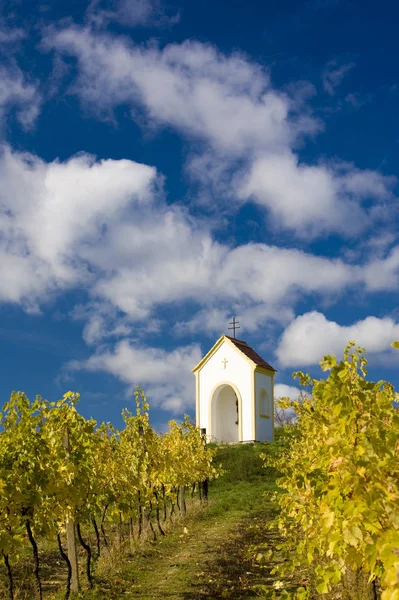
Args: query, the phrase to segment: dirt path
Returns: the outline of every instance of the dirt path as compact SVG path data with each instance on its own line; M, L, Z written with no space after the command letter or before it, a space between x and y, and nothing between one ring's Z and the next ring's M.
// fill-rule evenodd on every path
M253 564L247 554L249 547L254 544L265 543L265 532L262 526L270 517L270 510L251 511L245 516L230 510L226 515L208 516L206 508L199 518L189 518L170 538L155 545L149 550L135 556L134 581L131 589L125 591L125 597L138 598L142 600L198 600L226 598L239 599L251 598L257 595L252 586L259 584L271 584L273 580L270 576L269 569ZM271 545L276 540L270 535L267 544Z
M268 570L252 562L248 550L253 545L262 546L265 551L276 541L265 529L263 525L271 519L271 510L264 502L256 508L246 505L246 511L242 506L236 507L230 497L229 508L221 507L219 501L211 501L207 507L197 504L191 507L190 515L183 519L175 518L166 537L160 538L154 543L146 540L132 552L103 551L99 563L94 566L95 589L88 591L84 565L85 556L80 551L80 559L82 592L79 597L83 600L120 600L124 599L157 600L215 600L226 598L245 600L257 596L254 584L272 585L273 579ZM56 550L41 552L41 574L44 596L48 600L61 600L64 596L66 570ZM18 574L16 599L21 600L35 597L32 558L27 556L13 571ZM0 599L8 596L6 580L0 588Z
M275 515L276 506L271 499L276 491L275 472L264 470L259 455L266 449L262 446L239 446L218 449L217 464L223 467L223 474L210 483L209 490L209 505L202 505L198 497L187 494L188 515L182 520L176 512L161 525L168 531L166 537L161 537L155 522L158 540L153 542L150 528L146 527L142 536L133 543L127 532L107 526L108 546L101 548L101 554L92 564L94 587L89 589L85 567L86 555L82 548L79 552L80 579L81 587L80 600L217 600L225 598L244 600L258 596L259 585L271 589L275 580L270 571L273 565L265 561L265 565L254 562L255 546L262 555L276 545L275 535L264 527ZM66 566L60 557L54 540L39 539L40 568L44 600L64 600L67 573ZM35 584L31 552L28 547L25 553L12 563L16 600L29 600L35 596ZM8 597L8 581L5 566L0 564L0 598ZM92 548L96 547L95 533L85 526L83 535Z

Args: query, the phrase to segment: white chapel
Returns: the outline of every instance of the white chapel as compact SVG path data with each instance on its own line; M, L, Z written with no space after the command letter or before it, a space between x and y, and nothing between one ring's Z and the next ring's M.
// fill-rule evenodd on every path
M206 433L207 440L222 443L260 441L272 441L274 432L274 377L276 370L262 358L245 342L223 334L192 371L196 379L196 425Z

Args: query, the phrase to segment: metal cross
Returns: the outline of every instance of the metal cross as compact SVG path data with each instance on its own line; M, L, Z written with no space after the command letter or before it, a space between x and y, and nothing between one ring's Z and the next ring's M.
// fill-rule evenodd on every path
M235 317L234 316L232 322L231 322L228 324L233 326L228 328L229 330L233 330L233 337L236 338L236 329L239 329L239 321L236 321Z
M224 369L226 369L226 365L228 361L225 357L224 360L222 362L224 365Z

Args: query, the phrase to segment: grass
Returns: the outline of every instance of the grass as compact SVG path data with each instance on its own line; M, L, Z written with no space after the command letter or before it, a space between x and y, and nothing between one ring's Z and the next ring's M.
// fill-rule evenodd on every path
M109 569L102 583L97 589L84 595L85 600L97 600L108 598L139 598L143 600L198 600L226 598L239 599L251 598L258 596L255 586L273 580L265 566L254 564L248 550L253 546L264 547L265 539L264 524L274 515L274 507L264 493L275 491L275 474L267 473L258 454L273 447L262 444L247 444L236 446L219 446L215 462L222 464L225 474L209 484L209 504L205 506L194 506L186 518L176 525L174 529L165 539L138 549L124 561L119 570ZM268 547L275 544L275 537L270 534L265 543ZM104 586L113 579L111 586ZM98 568L97 575L103 570Z
M188 503L188 514L183 518L177 518L168 527L167 536L154 542L149 541L137 543L133 549L127 542L120 548L116 535L110 549L104 551L95 566L94 573L95 586L92 590L84 589L86 584L83 572L81 578L83 590L78 597L83 600L115 600L139 598L143 600L213 600L228 598L243 600L257 596L256 585L272 585L273 578L270 574L270 567L254 562L249 550L256 546L266 551L276 543L276 533L265 533L264 525L274 516L275 508L270 500L270 493L276 490L276 473L263 469L260 452L278 452L279 442L274 444L246 444L218 447L215 463L223 465L224 475L209 484L209 501L206 506L195 499ZM40 548L45 600L61 600L64 596L65 567L53 549ZM33 578L27 573L33 568L29 559L24 559L23 564L13 565L16 569L19 589L14 600L34 599ZM5 586L5 572L2 568L0 588L0 597L7 597ZM81 554L82 573L84 558Z

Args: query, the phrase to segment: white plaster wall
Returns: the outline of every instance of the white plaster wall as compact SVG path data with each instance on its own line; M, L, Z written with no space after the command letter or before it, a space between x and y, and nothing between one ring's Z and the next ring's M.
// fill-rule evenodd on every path
M256 409L256 437L257 441L273 441L273 424L272 411L274 410L273 403L273 380L271 376L259 372L255 372ZM270 419L261 418L260 413L259 392L263 388L267 390L270 400L271 406Z
M251 398L253 373L252 366L242 354L240 351L233 348L225 340L220 347L199 372L199 395L200 405L199 410L200 416L199 423L201 428L206 428L208 436L212 434L210 430L210 416L209 412L210 402L210 396L216 385L223 383L232 383L237 387L242 399L242 440L248 441L253 439L252 431L253 421L253 411ZM225 368L222 362L225 357L228 361Z

